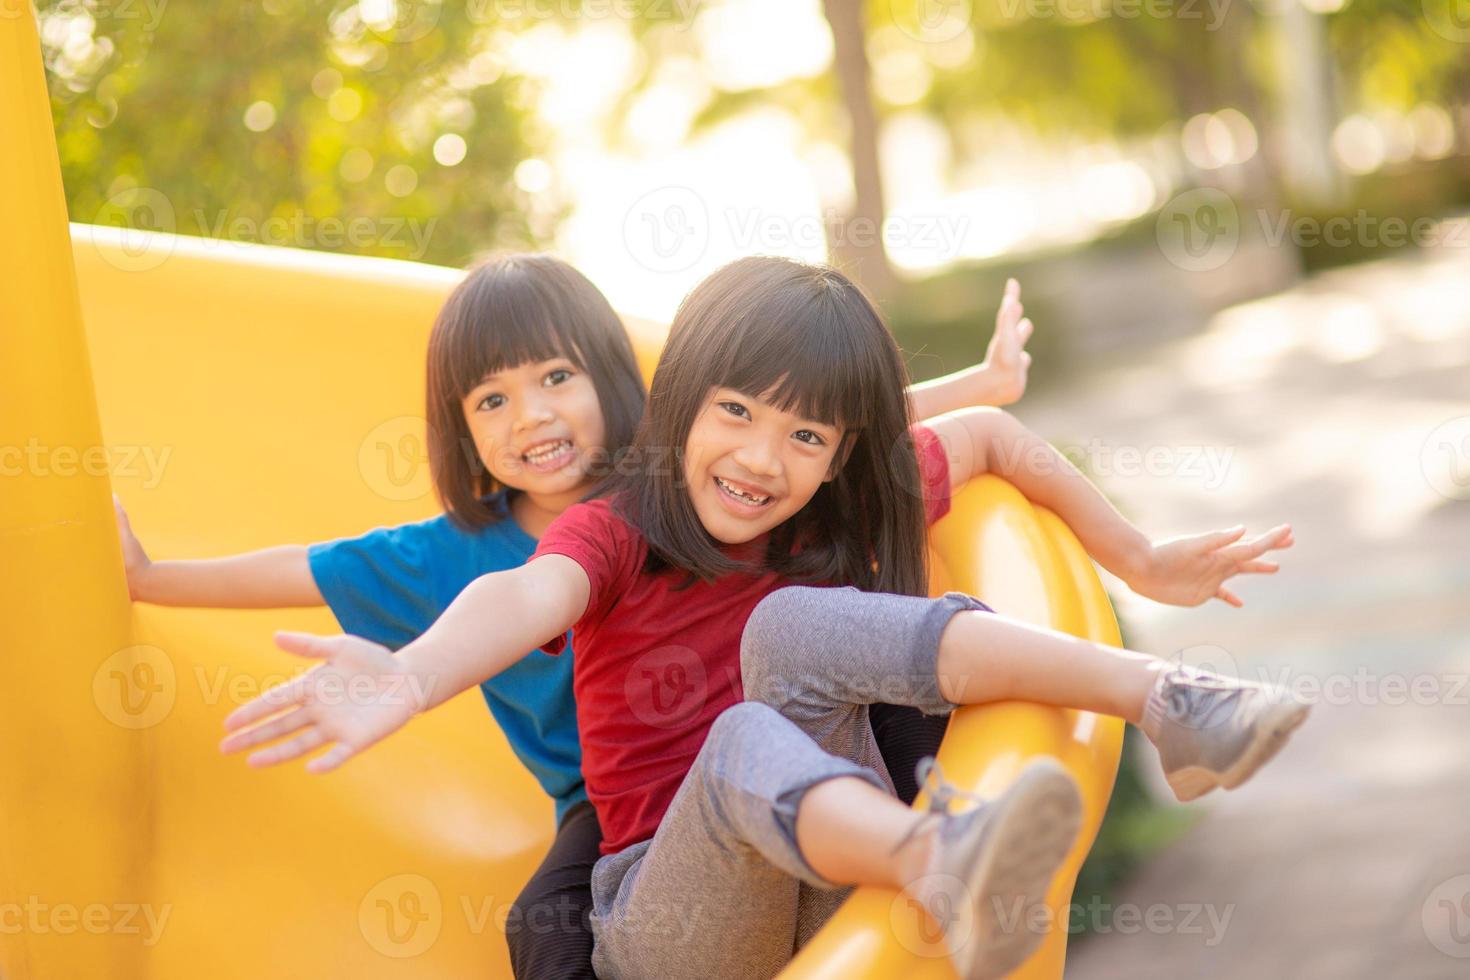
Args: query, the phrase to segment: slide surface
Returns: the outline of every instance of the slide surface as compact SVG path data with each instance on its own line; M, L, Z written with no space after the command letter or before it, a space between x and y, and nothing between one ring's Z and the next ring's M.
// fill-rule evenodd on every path
M70 976L255 978L260 976L509 977L502 933L512 901L550 842L552 807L513 758L476 691L462 696L330 777L310 777L298 766L256 772L216 751L224 715L301 665L269 643L273 628L337 629L325 610L258 612L175 610L129 604L108 494L117 491L152 556L204 557L280 543L328 539L435 514L423 439L423 358L432 317L459 273L423 266L74 225L68 230L33 20L24 15L0 18L0 130L18 134L19 152L0 153L0 194L13 221L0 241L1 289L0 436L6 478L0 481L0 618L8 676L0 691L0 909L22 927L0 929L0 977ZM1003 612L1114 643L1117 627L1096 575L1068 528L989 477L965 489L932 535L937 588L972 591ZM1048 899L1060 911L1106 806L1121 746L1121 721L1007 703L958 712L940 758L946 776L967 790L996 793L1031 755L1056 755L1078 777L1087 809L1083 836ZM913 910L880 889L862 889L789 968L788 977L949 976ZM1059 928L1017 976L1060 978L1066 935ZM663 330L631 322L641 363L651 371Z

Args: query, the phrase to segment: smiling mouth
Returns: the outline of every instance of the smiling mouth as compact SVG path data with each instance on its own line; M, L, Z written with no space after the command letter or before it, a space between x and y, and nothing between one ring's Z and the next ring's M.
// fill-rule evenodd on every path
M762 495L754 494L739 488L715 475L714 480L721 491L741 504L748 507L761 507L773 500L772 495Z
M522 455L522 460L533 466L542 467L553 464L571 455L574 450L572 441L563 439L551 441L539 444Z

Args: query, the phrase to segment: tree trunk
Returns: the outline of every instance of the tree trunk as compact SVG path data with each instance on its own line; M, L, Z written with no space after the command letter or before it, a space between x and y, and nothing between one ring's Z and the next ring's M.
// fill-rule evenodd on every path
M882 232L885 209L878 150L879 126L870 90L870 70L866 54L862 0L824 0L823 9L834 39L834 63L849 124L849 147L854 189L853 207L838 223L827 222L829 250L835 263L861 284L875 302L882 302L891 293L896 280L884 246Z

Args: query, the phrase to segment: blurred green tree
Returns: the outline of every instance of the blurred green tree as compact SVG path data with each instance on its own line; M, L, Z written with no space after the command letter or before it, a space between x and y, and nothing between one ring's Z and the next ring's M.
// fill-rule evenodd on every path
M314 0L258 0L233 4L170 6L166 0L61 0L42 3L39 13L65 184L73 220L456 264L491 246L534 246L555 229L532 227L512 176L536 139L529 82L511 71L506 59L509 33L493 20L493 4L470 8L411 0L325 3Z

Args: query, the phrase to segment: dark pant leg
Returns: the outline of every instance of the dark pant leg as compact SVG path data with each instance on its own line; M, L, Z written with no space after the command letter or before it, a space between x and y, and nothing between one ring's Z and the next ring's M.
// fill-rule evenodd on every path
M869 706L869 719L874 736L894 787L896 796L907 805L912 805L918 791L915 775L917 765L923 758L936 755L948 724L949 715L929 715L914 707L875 702Z
M591 871L599 858L602 834L593 805L584 801L568 809L561 822L550 850L515 902L506 924L506 936L514 976L519 980L596 980L592 967L593 937L588 920L592 908Z

